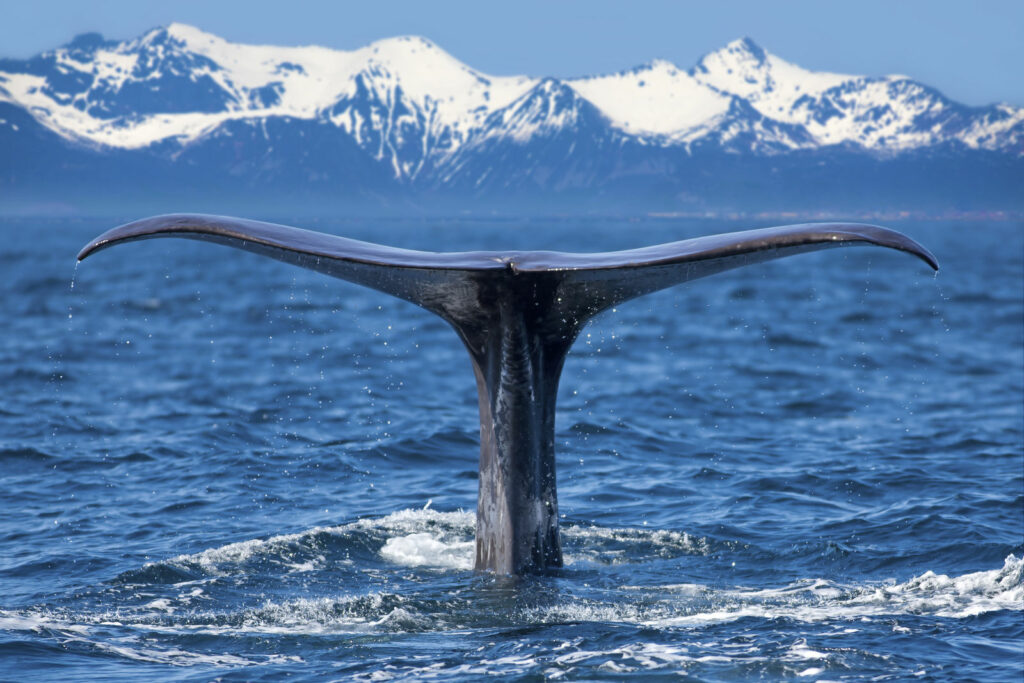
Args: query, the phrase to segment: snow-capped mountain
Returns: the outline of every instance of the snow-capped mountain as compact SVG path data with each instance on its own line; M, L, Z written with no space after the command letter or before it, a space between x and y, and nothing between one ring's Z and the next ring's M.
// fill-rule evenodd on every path
M543 80L508 105L492 112L463 144L445 159L438 172L439 184L477 193L488 190L503 192L547 188L558 192L571 187L591 187L600 180L606 170L608 158L613 158L627 139L612 126L610 120L593 104L567 84L551 78Z
M866 77L807 71L766 52L747 37L702 58L690 72L695 79L716 91L744 99L767 118L803 127L808 132L808 144L815 146L854 144L867 150L887 152L916 149L954 142L970 149L1000 150L1021 153L1024 140L1024 109L1001 105L973 109L953 102L935 90L903 76Z
M688 71L661 59L617 74L565 80L483 75L423 38L388 38L353 51L235 44L187 25L173 24L126 42L107 41L97 34L84 34L62 47L25 61L0 59L0 150L45 149L47 158L65 153L88 168L90 155L113 168L129 157L140 168L148 163L173 184L177 168L228 175L243 185L306 183L384 196L400 188L481 192L533 187L539 191L590 187L613 193L624 179L674 177L672 193L690 183L695 158L706 167L711 156L748 158L751 168L775 168L855 157L868 166L886 159L968 155L1017 170L1024 155L1024 108L1002 105L974 108L955 103L933 89L902 76L866 77L808 71L774 56L744 37L706 56ZM22 187L33 162L4 153L0 186Z
M397 148L407 145L410 125L429 150L456 145L495 108L506 105L537 82L526 78L493 78L475 72L423 38L386 39L350 52L314 47L286 48L234 44L189 26L174 23L123 43L106 42L96 34L81 35L68 45L25 62L0 61L0 98L26 108L44 125L67 138L120 149L141 148L172 138L182 143L192 142L227 122L285 116L300 119L326 119L396 167L396 174L405 175L412 169L400 163Z

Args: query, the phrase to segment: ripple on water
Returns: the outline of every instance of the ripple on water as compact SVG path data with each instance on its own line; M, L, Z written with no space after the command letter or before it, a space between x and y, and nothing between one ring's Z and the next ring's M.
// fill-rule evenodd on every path
M26 633L82 652L134 661L231 669L303 662L322 656L316 649L295 648L296 638L321 638L321 646L338 647L338 638L407 638L417 634L461 633L473 651L440 668L430 664L368 652L380 670L401 677L431 671L460 676L512 670L545 671L547 676L690 670L695 666L711 666L721 673L751 666L750 672L802 675L873 655L857 648L824 645L822 634L859 643L854 634L866 631L910 632L938 619L964 620L991 614L1024 612L1024 559L1008 556L1001 568L952 576L927 571L904 581L850 584L819 578L800 579L775 587L690 583L597 585L586 591L577 583L527 579L539 590L523 591L524 584L487 576L466 576L471 515L420 509L287 535L235 543L149 565L123 575L89 600L97 605L93 611L57 606L0 611L0 630L13 634ZM375 538L379 560L394 567L375 578L381 588L372 590L330 581L329 595L289 598L230 599L255 575L273 565L271 582L295 572L317 574L350 557L348 544L330 546L323 541L334 536L353 539L361 534ZM618 556L618 548L635 546L640 552L624 554L643 564L637 556L708 552L707 542L677 531L573 525L566 526L567 547L596 546L607 562ZM771 639L783 623L787 630L809 633L786 643ZM277 645L273 654L253 645L249 635ZM314 549L321 561L303 565L301 554ZM717 640L729 623L734 637ZM360 558L356 570L366 572L368 563ZM561 636L570 627L576 636Z

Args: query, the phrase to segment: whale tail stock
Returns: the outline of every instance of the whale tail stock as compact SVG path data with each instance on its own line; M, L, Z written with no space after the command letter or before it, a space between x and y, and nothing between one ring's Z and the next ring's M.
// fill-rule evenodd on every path
M630 299L719 272L790 255L841 246L876 245L912 253L937 270L937 261L923 246L898 232L871 225L827 223L795 225L703 237L627 251L587 254L549 252L484 252L434 253L393 248L280 225L227 217L177 214L144 219L109 230L82 249L78 259L123 242L159 237L178 237L210 241L254 252L382 291L421 306L448 321L469 351L478 387L481 449L476 536L476 569L516 575L561 566L554 453L554 416L558 382L567 353L583 326L595 314Z

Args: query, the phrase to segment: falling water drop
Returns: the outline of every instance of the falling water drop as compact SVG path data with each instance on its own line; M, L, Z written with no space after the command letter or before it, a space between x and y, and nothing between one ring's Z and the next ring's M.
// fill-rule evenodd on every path
M78 267L80 262L76 260L70 283L70 292L73 292L74 290ZM73 315L72 310L72 305L69 300L68 309L68 320L72 319Z

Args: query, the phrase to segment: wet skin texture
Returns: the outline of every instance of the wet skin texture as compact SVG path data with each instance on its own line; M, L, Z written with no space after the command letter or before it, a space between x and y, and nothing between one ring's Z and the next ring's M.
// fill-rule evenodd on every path
M840 246L875 245L909 252L937 270L937 260L924 247L898 232L871 225L829 223L796 225L709 236L632 250L590 254L521 251L437 253L399 249L275 224L219 216L175 214L144 219L108 231L81 249L79 260L117 243L160 237L178 237L210 241L254 252L382 291L418 305L440 316L455 329L471 356L479 397L481 443L476 534L476 569L506 574L527 574L561 566L554 447L555 405L560 374L570 347L587 321L601 311L642 295L730 269L786 256Z

